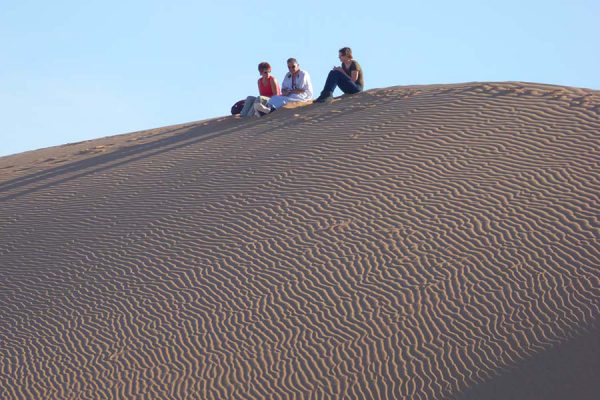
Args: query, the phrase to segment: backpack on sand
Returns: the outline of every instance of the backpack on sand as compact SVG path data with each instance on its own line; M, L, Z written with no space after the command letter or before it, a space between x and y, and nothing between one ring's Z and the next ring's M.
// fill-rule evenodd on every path
M237 102L231 107L231 114L234 115L240 114L240 113L244 107L246 100L241 100Z

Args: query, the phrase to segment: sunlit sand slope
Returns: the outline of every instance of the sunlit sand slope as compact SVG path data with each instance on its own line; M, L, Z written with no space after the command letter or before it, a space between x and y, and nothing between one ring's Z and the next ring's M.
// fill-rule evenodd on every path
M562 384L545 370L560 366L562 357L546 357L597 328L600 308L598 225L600 138L600 91L521 83L477 83L380 89L340 99L333 103L279 111L259 119L225 118L102 139L0 158L0 399L107 399L111 398L210 399L288 398L415 399L490 398L496 379L526 398L539 398L529 384L527 369L536 359L542 362L532 374L541 386ZM591 374L589 360L600 354L593 338L573 359L572 398L587 398Z

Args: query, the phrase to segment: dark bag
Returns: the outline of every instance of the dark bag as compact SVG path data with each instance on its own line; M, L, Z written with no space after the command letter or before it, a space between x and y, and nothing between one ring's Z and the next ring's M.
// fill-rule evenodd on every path
M237 102L231 107L231 114L234 115L240 114L240 113L244 107L245 104L245 100L241 100Z

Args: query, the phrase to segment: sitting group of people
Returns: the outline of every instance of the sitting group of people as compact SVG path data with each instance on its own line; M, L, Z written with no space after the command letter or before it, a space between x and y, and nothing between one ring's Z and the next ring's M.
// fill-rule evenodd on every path
M261 77L258 81L259 97L248 96L240 112L242 116L264 115L276 110L290 102L307 102L313 99L313 89L310 76L307 71L301 70L296 58L289 58L287 62L288 71L280 87L275 77L271 75L271 66L266 62L262 62L257 66ZM319 103L328 102L332 99L334 90L338 87L346 94L354 94L362 91L364 84L362 67L352 58L352 50L347 46L339 50L340 67L334 67L329 73L323 89L315 102Z

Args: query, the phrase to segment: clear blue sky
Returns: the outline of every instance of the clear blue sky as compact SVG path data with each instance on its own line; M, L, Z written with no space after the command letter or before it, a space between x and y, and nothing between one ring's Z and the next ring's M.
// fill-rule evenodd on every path
M264 2L243 1L63 0L0 0L0 156L49 146L226 115L234 102L256 92L257 64L261 61L270 61L275 76L281 81L286 70L286 58L293 57L310 73L317 93L322 89L327 72L337 61L337 49L350 45L365 74L365 89L401 85L482 81L526 81L600 89L600 2L596 0L570 0L436 1L412 2L371 0Z

